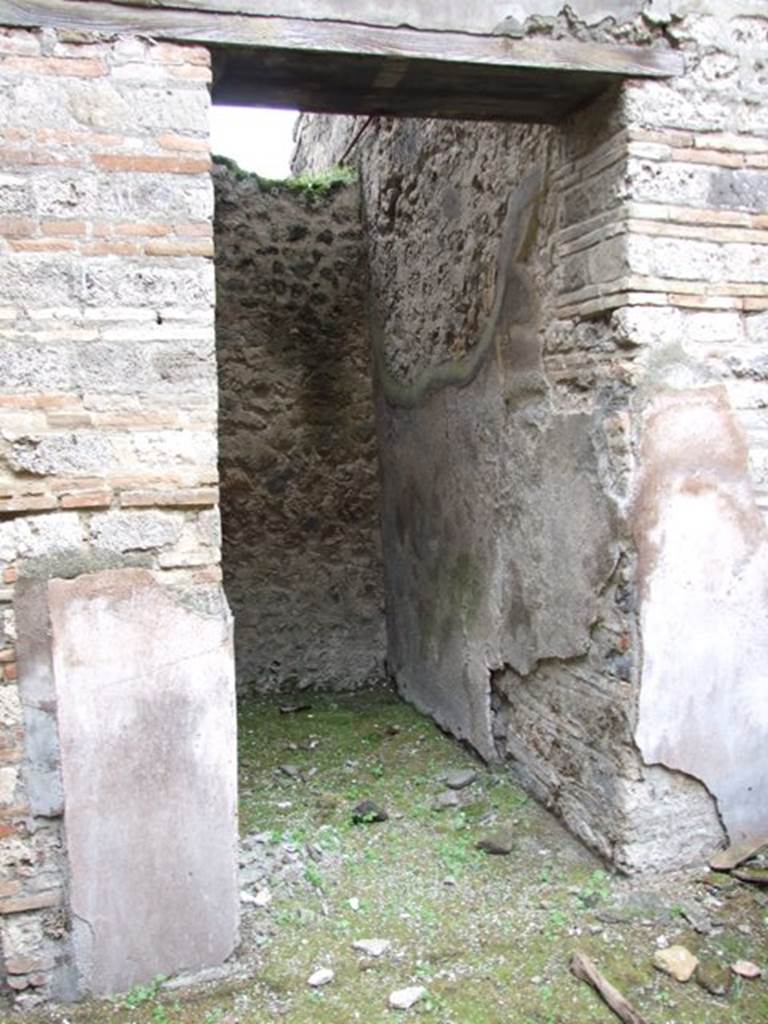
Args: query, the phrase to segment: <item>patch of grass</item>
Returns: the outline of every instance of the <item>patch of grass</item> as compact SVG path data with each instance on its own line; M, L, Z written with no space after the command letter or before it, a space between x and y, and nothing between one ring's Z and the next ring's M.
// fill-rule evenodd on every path
M727 964L740 957L761 961L766 907L751 890L734 890L718 913L728 925L710 936L690 936L680 917L669 913L701 895L694 882L614 878L499 769L491 771L387 691L348 696L309 697L310 711L281 715L277 698L243 703L240 715L241 828L266 833L265 852L282 864L281 846L291 844L297 865L289 885L281 876L265 879L274 900L268 908L245 908L243 937L257 929L267 938L243 963L248 976L238 983L186 992L170 1003L157 982L129 992L132 1006L97 1001L65 1011L70 1024L219 1024L230 1017L242 1024L279 1020L285 1024L394 1024L386 1000L393 989L423 983L429 993L406 1017L440 1024L611 1024L612 1015L594 992L570 976L567 960L575 947L583 949L649 1020L662 1024L762 1024L768 1017L765 982L737 985L727 1000L715 1000L694 984L678 985L652 968L655 937L663 930L672 941L684 941L698 955ZM480 778L460 795L464 805L456 811L433 812L441 771L472 766ZM487 856L474 849L478 838L502 825L520 833L511 856ZM367 798L390 811L389 822L353 826L352 807ZM393 945L383 957L367 962L350 948L356 938L387 938ZM613 904L640 908L619 923L602 924L594 935L592 910ZM334 982L316 993L307 987L307 977L321 965L334 969ZM61 1024L61 1015L13 1015L18 1024ZM288 760L302 769L302 779L286 778L276 769ZM306 851L310 845L321 853L315 862ZM750 923L751 934L738 931L738 923Z
M342 165L336 165L322 172L306 172L281 179L267 178L257 173L244 170L234 159L214 153L212 160L215 164L227 168L234 178L241 181L246 180L253 182L260 190L269 191L283 189L304 194L310 197L325 197L337 188L355 183L358 178L357 171L353 168Z
M155 1001L163 984L168 980L166 975L157 975L152 982L142 985L136 985L132 989L117 1000L117 1005L122 1008L131 1009L135 1009Z

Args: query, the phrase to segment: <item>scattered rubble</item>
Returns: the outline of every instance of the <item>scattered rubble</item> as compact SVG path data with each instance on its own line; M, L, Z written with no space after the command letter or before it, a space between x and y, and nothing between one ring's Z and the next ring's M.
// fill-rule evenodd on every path
M698 959L687 949L680 945L673 945L663 949L657 950L653 958L654 967L672 977L679 982L687 983L694 974L699 964Z
M427 990L422 986L412 986L394 991L389 996L389 1005L391 1009L408 1010L427 995Z

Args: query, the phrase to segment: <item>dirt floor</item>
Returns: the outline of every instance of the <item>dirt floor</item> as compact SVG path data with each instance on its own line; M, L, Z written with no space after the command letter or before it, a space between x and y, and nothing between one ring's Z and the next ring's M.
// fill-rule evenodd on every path
M278 699L249 703L240 718L243 943L237 959L218 978L192 988L168 988L161 979L115 1000L8 1018L21 1024L260 1024L272 1020L295 1024L370 1024L420 1018L440 1024L584 1024L618 1020L587 985L571 976L567 965L574 950L585 951L650 1024L760 1024L768 1020L768 891L701 870L662 879L614 878L547 813L511 783L504 769L489 769L388 692L338 698L300 698L312 707L282 712ZM729 991L723 997L710 994L694 979L683 985L653 967L655 951L678 942L698 956L715 989L720 969ZM388 1008L390 993L413 985L424 989L421 999L407 1012ZM737 979L728 968L739 959L756 962L764 971L759 980ZM464 789L450 789L440 776L460 769L477 775ZM378 957L353 949L353 942L374 939L390 943ZM313 973L325 967L334 973L331 981L315 989L307 983ZM484 838L512 852L496 855L476 848ZM366 799L378 806L364 808L354 824L353 808ZM388 820L375 822L377 807L387 811Z

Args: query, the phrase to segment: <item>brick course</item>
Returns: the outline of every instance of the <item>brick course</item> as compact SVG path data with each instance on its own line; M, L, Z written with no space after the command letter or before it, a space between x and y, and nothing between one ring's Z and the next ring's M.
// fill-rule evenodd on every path
M62 993L54 963L67 964L67 939L52 939L41 925L44 914L64 903L60 818L34 819L20 773L24 754L22 718L17 686L25 687L24 666L17 663L13 599L15 583L30 573L49 575L82 571L107 559L112 566L140 560L173 587L210 588L220 584L216 452L216 396L213 329L212 208L207 116L210 63L207 50L122 37L112 42L69 37L66 33L0 30L0 167L0 263L4 284L0 313L0 422L0 717L7 727L0 749L0 959L20 1006Z

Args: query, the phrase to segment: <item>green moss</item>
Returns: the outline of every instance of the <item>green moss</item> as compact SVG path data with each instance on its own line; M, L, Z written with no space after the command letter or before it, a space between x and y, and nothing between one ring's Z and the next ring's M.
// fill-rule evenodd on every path
M284 190L303 194L307 196L319 198L327 196L337 188L355 183L359 179L356 170L350 167L337 165L325 171L313 173L307 172L282 179L270 179L256 173L244 170L231 158L214 154L213 161L220 166L227 168L237 180L247 180L253 182L263 191Z

